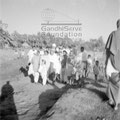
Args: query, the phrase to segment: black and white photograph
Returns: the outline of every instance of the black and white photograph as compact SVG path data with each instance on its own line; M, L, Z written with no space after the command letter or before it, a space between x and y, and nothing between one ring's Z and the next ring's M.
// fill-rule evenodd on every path
M0 120L120 120L120 0L0 0Z

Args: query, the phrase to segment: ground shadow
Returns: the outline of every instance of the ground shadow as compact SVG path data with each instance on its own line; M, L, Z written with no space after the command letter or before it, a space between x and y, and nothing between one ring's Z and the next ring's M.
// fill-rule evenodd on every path
M104 102L108 100L108 98L105 92L103 92L97 89L91 88L85 88L92 92L98 95L102 100Z
M104 86L97 82L93 82L95 83L90 83L93 85L98 88L106 88L106 86Z
M27 65L25 69L23 66L18 70L22 73L24 73L22 74L26 77L29 77L30 78L30 82L33 83L34 83L34 77L31 73L31 75L28 75L28 69L29 69ZM40 75L38 82L39 83L41 83L42 80L40 79L42 79Z
M3 86L1 90L0 103L0 120L18 120L18 116L16 108L14 101L14 96L13 98L14 91L13 87L10 85L9 81L4 85Z
M22 67L18 70L23 73L26 78L28 75L28 68L26 67L27 68Z
M38 99L39 106L40 112L38 116L37 116L35 120L39 120L41 117L45 117L44 116L54 105L57 101L64 93L68 91L68 89L72 88L75 89L80 88L80 86L72 85L65 85L64 87L60 88L58 88L58 87L54 85L54 89L48 90L44 92L41 94L40 95ZM54 114L53 112L50 116ZM48 115L47 117L49 117Z

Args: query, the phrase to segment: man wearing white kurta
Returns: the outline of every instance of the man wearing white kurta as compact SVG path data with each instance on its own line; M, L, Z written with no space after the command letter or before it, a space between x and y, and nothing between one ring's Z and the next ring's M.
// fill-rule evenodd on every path
M39 74L38 69L40 65L39 62L40 64L39 60L40 61L39 51L36 52L38 53L34 53L34 55L31 61L31 62L33 69L34 82L37 83L39 79Z
M50 65L51 63L50 68L50 72L49 70L50 73L48 74L54 73L55 73L55 75L53 79L52 77L53 81L53 83L56 79L57 75L61 73L61 66L59 54L58 56L57 53L54 52L54 50L52 50L50 56L49 55L50 59Z
M28 57L28 63L31 63L32 59L34 55L35 52L36 54L37 50L36 51L34 46L32 49L30 49L27 55Z
M30 75L34 73L33 68L33 64L31 64L34 54L38 51L34 49L36 48L34 47L31 49L30 49L27 55L28 57L28 63L29 67L28 71L28 75Z
M48 52L49 51L45 51L44 53L45 54L41 56L40 64L39 71L41 75L43 81L42 82L43 85L46 85L48 77L48 72L50 65L49 57Z

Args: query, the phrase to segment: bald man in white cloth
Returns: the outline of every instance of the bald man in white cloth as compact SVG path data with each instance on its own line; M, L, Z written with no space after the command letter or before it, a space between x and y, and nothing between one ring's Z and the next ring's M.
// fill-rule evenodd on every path
M118 105L120 102L120 18L117 22L117 30L112 32L109 36L108 40L105 47L106 51L106 74L109 81L108 87L107 91L109 99L109 103L112 105L114 105L114 109L116 110L118 109Z

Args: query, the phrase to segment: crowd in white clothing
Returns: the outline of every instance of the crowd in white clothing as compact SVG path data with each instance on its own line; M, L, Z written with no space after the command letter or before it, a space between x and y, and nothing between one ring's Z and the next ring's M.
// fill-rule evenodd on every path
M38 83L40 75L42 79L42 84L45 85L46 85L47 81L51 80L50 79L54 82L57 78L58 79L62 82L66 83L70 83L71 78L78 80L82 77L87 77L89 73L92 70L93 66L93 60L91 56L92 55L87 55L87 53L84 49L84 47L81 47L80 52L77 56L73 53L73 49L69 48L64 48L60 46L56 47L56 45L53 45L52 48L41 48L41 49L33 47L28 53L28 63L29 67L28 71L28 75L33 75L34 77L34 82L37 83ZM50 77L52 73L52 78L50 78ZM75 76L74 78L71 76Z

